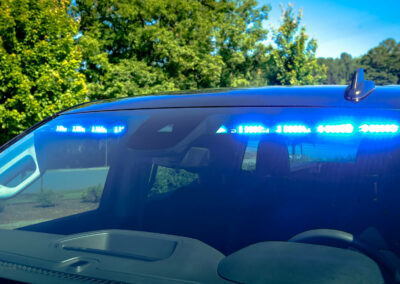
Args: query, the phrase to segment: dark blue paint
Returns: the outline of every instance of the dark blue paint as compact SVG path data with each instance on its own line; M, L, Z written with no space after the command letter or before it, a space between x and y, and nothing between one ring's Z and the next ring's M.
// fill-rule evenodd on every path
M130 109L169 108L192 107L220 107L259 106L274 107L278 106L289 107L322 107L345 108L357 109L360 108L373 108L396 109L400 108L400 86L387 86L377 87L373 93L362 101L358 103L349 102L344 99L344 93L346 86L306 86L302 87L271 87L240 89L227 89L199 91L197 92L127 98L108 101L101 101L83 105L64 113L68 114L73 113L100 111L108 111Z

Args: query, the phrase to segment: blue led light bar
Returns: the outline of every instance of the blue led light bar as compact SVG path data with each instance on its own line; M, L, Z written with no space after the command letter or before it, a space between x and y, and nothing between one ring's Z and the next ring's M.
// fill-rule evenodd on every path
M276 133L295 134L306 134L311 132L311 129L304 125L278 125L275 131Z
M400 133L400 125L396 124L369 124L355 125L352 123L343 123L341 124L321 124L312 128L302 124L279 124L274 127L268 128L260 124L243 124L239 125L235 128L228 128L223 125L215 132L218 134L228 133L245 135L248 134L267 134L271 132L281 134L308 134L312 133L329 134L352 134L356 132L363 134ZM65 128L62 126L58 126L57 131L61 132L65 132ZM114 128L114 133L118 133L124 129L124 127L119 128Z
M269 128L265 128L264 126L260 125L239 125L237 129L237 133L242 134L260 134L269 133Z
M317 128L317 132L320 133L326 133L328 134L333 133L337 133L348 134L353 133L354 129L354 127L352 124L348 123L346 124L327 125L319 125Z
M106 128L103 126L92 126L91 131L93 133L97 133L106 134L108 132Z
M228 131L226 127L224 126L222 126L215 132L219 134L227 133Z
M399 125L393 124L364 124L360 126L359 127L359 131L363 133L397 133L399 129Z
M56 132L66 132L69 130L67 128L61 125L57 125L59 126L56 126Z
M55 131L58 132L65 133L69 132L74 133L84 133L89 132L95 134L105 134L109 133L114 134L120 134L125 131L125 126L119 125L108 128L106 126L100 125L96 125L88 127L84 127L80 125L73 125L69 127L67 127L63 125L58 125L55 127Z
M85 133L86 131L87 130L83 127L79 125L74 125L72 128L72 132L77 133Z
M124 126L115 126L113 130L114 133L117 134L122 132L125 128Z

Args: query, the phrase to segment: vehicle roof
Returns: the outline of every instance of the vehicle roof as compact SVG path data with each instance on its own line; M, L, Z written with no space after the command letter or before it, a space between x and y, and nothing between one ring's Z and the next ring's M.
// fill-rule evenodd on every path
M380 108L395 109L400 108L400 85L398 86L377 86L373 93L359 103L350 102L345 100L343 96L346 86L306 86L286 87L280 86L255 88L223 89L205 90L190 92L179 92L161 95L144 96L93 102L75 107L65 112L68 114L73 113L139 109L166 108L210 107L236 107L240 106L257 107L321 107L344 108Z

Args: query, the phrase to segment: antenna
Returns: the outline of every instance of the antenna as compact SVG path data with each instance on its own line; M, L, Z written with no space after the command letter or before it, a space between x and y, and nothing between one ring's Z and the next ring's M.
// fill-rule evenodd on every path
M345 99L352 102L357 103L368 96L369 95L375 90L375 85L373 81L368 81L364 79L364 70L360 67L355 73L352 81L350 85L345 89L344 96Z

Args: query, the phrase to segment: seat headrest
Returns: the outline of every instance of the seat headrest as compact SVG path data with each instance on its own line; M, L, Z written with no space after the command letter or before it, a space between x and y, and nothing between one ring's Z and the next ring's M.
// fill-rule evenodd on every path
M357 157L355 165L355 171L359 174L365 174L369 175L380 174L388 171L392 167L394 166L394 161L398 159L399 153L392 145L383 143L370 143L366 144L361 144L358 150Z
M288 174L290 169L288 150L287 146L285 144L274 141L260 141L257 152L256 173L263 176L270 175L272 176Z
M192 168L196 168L205 167L209 165L210 159L210 153L209 149L200 147L191 147L186 153L184 157L180 163L180 167L189 169Z

